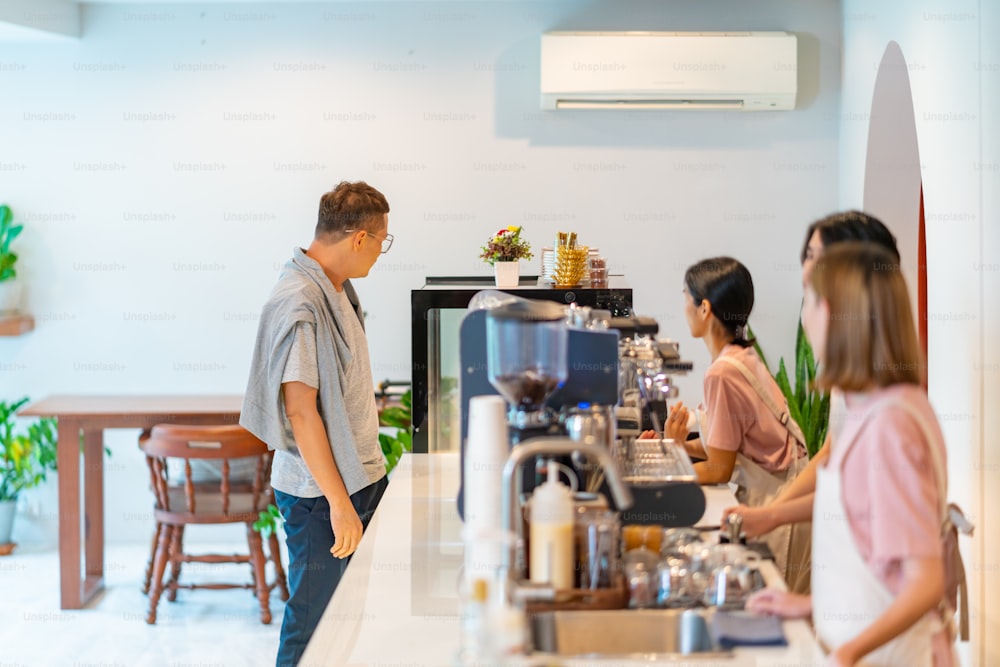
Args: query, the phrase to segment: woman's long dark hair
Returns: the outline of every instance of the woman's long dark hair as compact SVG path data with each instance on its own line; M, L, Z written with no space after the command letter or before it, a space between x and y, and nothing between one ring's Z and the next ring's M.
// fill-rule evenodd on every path
M711 305L713 315L731 338L732 343L742 347L750 347L755 342L748 337L747 322L754 303L754 289L751 275L747 268L737 260L730 257L716 257L702 260L687 269L684 280L688 292L697 307L703 300L707 300Z
M851 210L832 214L814 222L808 227L800 256L801 262L805 262L809 242L814 232L818 232L824 248L841 242L852 241L860 241L874 243L886 249L895 261L899 263L900 259L895 237L881 221L875 217L857 210Z

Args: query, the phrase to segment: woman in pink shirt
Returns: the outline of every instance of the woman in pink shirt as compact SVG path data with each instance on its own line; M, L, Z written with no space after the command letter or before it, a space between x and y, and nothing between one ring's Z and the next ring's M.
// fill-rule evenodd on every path
M739 502L752 506L768 502L805 467L807 461L802 432L789 414L784 396L747 339L747 323L754 301L753 279L744 265L728 256L703 260L689 267L685 275L685 316L692 336L703 339L713 360L704 378L704 413L700 421L700 439L687 441L688 410L680 401L673 406L664 428L664 436L685 444L691 456L704 460L694 465L700 484L736 483ZM789 563L797 563L808 554L808 544L793 539L793 527L788 526L770 532L765 538L779 568L793 586L798 565L789 573Z
M842 393L834 389L830 394L830 404L828 428L824 443L803 471L770 503L755 507L740 506L728 508L724 511L723 520L733 513L741 515L744 533L752 539L786 523L809 522L811 518L817 466L825 464L833 445L833 440L843 420L844 402ZM898 263L899 255L894 236L882 222L873 216L857 210L850 210L829 215L814 222L808 227L800 256L803 287L807 283L813 266L827 249L844 242L865 242L879 245L887 250Z
M830 665L950 667L955 661L941 610L944 596L944 569L940 530L945 498L946 458L942 435L921 383L925 367L914 325L907 289L897 261L883 249L869 244L845 243L829 249L817 263L806 287L801 320L822 368L818 384L845 392L846 412L836 447L817 474L813 515L812 596L804 596L767 589L750 598L747 609L789 617L812 617L818 639L830 652Z

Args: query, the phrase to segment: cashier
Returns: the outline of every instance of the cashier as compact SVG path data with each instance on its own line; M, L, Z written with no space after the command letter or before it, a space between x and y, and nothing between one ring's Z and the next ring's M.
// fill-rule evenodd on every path
M784 396L753 347L753 341L747 334L747 324L754 302L752 275L742 263L728 256L701 260L687 269L684 280L684 312L691 335L704 341L712 360L704 378L704 410L698 412L700 438L687 441L689 409L679 402L673 406L664 425L664 437L683 442L692 457L700 460L694 467L701 484L737 483L737 499L743 504L755 506L768 502L806 466L807 459L803 436L797 424L790 416ZM793 540L793 529L787 526L764 537L782 573L808 551L807 533Z

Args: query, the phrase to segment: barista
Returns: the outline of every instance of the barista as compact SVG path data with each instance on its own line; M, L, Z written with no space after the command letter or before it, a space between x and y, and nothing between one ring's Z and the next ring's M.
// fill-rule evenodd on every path
M685 316L692 336L703 339L713 361L704 377L704 413L699 415L701 437L687 442L689 410L680 401L673 406L664 426L664 437L683 442L692 458L704 459L694 465L700 484L718 484L733 481L738 485L737 497L742 504L753 506L764 504L776 496L784 485L794 479L807 462L804 440L797 424L790 418L784 397L757 354L747 335L747 321L754 303L752 276L743 264L729 256L701 260L687 269L684 280ZM790 561L796 563L808 553L807 533L794 540L792 528L788 526L765 537L783 574L788 573Z
M838 387L845 396L846 410L843 425L827 463L817 470L813 517L813 588L811 597L766 588L747 600L747 610L777 614L786 618L811 616L820 643L832 652L826 665L848 667L857 664L884 667L906 666L943 667L956 664L944 608L945 571L940 529L948 480L944 440L922 384L926 366L918 341L905 280L891 254L874 244L845 243L829 250L815 267L807 284L802 314L803 326L822 367L816 384L822 388Z
M784 525L811 521L817 468L828 459L834 438L842 425L845 409L843 394L834 386L830 392L830 408L827 435L822 447L812 458L804 471L775 498L767 504L754 507L741 506L728 508L724 511L723 521L731 514L740 514L744 533L751 539ZM897 264L900 260L895 238L880 220L863 212L852 210L832 214L814 222L807 229L801 255L803 286L808 283L812 268L828 249L844 242L855 241L880 246L888 252Z

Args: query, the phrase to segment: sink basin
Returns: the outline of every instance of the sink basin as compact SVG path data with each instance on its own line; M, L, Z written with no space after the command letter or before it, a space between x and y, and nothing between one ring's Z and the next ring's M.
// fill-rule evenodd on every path
M708 658L731 657L733 653L721 649L714 643L708 626L712 610L651 609L647 610L559 611L535 613L531 618L532 643L536 652L568 656L633 656L641 653L645 658L652 654L675 656L681 655Z

